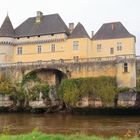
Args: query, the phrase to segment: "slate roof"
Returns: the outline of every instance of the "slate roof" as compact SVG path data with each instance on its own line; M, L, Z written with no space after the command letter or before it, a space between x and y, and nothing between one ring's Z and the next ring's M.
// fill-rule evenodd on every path
M89 38L89 36L85 29L83 25L79 22L69 37L70 39L75 38Z
M0 29L0 37L14 37L14 30L12 24L8 15L7 15Z
M121 22L113 22L111 23L106 23L101 26L101 27L93 37L92 39L96 40L109 39L122 38L135 37L134 35L130 34L127 30L123 25Z
M15 29L15 36L17 37L34 36L39 35L43 35L59 33L64 33L69 34L69 30L64 22L58 14L54 14L50 15L42 16L41 22L40 23L36 23L36 17L29 18L20 25Z

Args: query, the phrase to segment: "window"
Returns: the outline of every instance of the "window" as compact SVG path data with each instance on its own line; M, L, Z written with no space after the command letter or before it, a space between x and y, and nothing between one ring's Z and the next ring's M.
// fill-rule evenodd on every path
M73 41L73 50L78 50L79 48L79 41Z
M102 47L101 44L97 44L97 52L101 52Z
M51 52L55 52L55 44L52 44L51 47Z
M124 63L124 72L128 72L128 63Z
M79 60L79 56L74 56L74 58L73 56L74 62L78 62Z
M114 54L114 48L110 48L110 54Z
M17 50L17 54L20 55L22 54L22 47L18 47Z
M121 51L122 49L122 44L123 43L119 42L117 44L117 51Z
M38 53L41 53L41 49L42 50L41 46L38 46Z

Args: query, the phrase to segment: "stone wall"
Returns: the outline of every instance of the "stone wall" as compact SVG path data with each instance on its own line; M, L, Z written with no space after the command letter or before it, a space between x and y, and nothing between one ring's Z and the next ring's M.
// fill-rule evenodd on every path
M9 96L0 94L0 107L11 107L9 106L13 105L13 101L10 100Z
M44 80L48 80L50 83L51 84L59 83L64 77L67 78L75 78L94 77L105 76L116 77L117 83L119 87L127 87L132 88L136 87L136 73L135 60L133 59L121 59L120 61L116 60L111 60L99 61L101 60L94 61L96 60L92 61L93 60L82 62L66 62L62 63L54 62L53 63L49 62L35 63L37 64L32 63L28 63L28 64L25 63L17 65L10 66L0 67L0 76L4 75L4 73L9 76L6 77L12 77L12 79L21 82L23 77L23 76L31 72L37 72L41 71L39 74L42 79ZM126 73L124 70L124 63L127 63L128 67L128 71ZM40 70L44 69L43 70L43 71Z

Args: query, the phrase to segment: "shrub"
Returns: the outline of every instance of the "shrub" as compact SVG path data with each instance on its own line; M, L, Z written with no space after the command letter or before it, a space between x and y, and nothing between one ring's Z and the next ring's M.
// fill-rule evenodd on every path
M47 98L48 96L49 91L50 89L48 84L46 83L37 83L31 90L34 96L35 95L37 96L34 98L38 97L40 92L43 94L43 98Z
M124 88L121 87L119 88L118 89L118 93L129 92L130 90L130 88L126 87L122 87Z
M115 97L117 92L117 88L116 79L111 77L97 77L95 78L87 78L69 79L63 80L58 90L58 94L61 99L63 99L64 102L70 105L74 105L79 99L85 96L95 96L100 98L104 104L109 103L113 103Z
M40 82L40 80L35 72L31 72L29 73L23 77L22 81L22 85L23 85L28 82L32 81L36 81Z

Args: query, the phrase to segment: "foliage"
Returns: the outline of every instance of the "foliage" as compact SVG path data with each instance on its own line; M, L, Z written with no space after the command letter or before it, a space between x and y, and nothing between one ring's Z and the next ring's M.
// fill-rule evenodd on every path
M39 93L41 92L43 93L43 97L46 98L48 96L49 88L48 84L44 83L45 84L40 83L40 79L38 78L36 73L33 72L28 74L23 77L23 81L20 83L12 83L14 82L10 80L10 79L6 81L7 80L1 80L0 83L0 94L8 94L11 98L12 100L16 102L18 101L22 104L24 104L25 101L28 105L28 103L30 99L37 99L35 98L39 97Z
M14 136L2 135L0 136L0 140L122 140L122 138L116 137L107 138L95 136L88 136L81 134L69 135L53 134L44 134L40 132L35 132L37 131L30 133L29 134L13 135ZM139 140L139 138L137 137L133 137L135 138L123 138L123 140Z
M104 104L108 103L112 103L114 100L115 96L117 92L117 88L116 79L111 77L97 77L95 78L85 78L71 79L67 79L63 80L58 90L58 95L59 93L60 98L64 100L64 102L70 105L73 105L81 98L88 95L89 96L95 96L100 98Z
M22 85L21 83L15 83L12 85L13 89L10 94L13 98L15 100L22 101L26 100L24 99L29 97L28 96L25 89Z
M61 99L63 99L65 103L74 105L77 101L79 99L80 95L79 93L80 93L78 88L77 87L77 86L74 80L64 80L60 86L59 91L58 90Z
M29 73L23 77L22 84L23 85L28 82L32 81L36 81L37 82L38 81L39 83L40 80L37 75L36 72L31 72Z
M30 93L31 97L31 99L39 98L39 93L41 92L43 94L43 98L47 98L48 97L49 89L50 91L49 86L47 83L38 83L36 84L35 84L33 88L32 88Z
M130 91L130 88L126 87L121 88L123 87L119 87L118 89L118 93L121 93Z
M1 81L0 84L0 93L3 94L10 94L13 89L12 85L13 84L8 81Z

